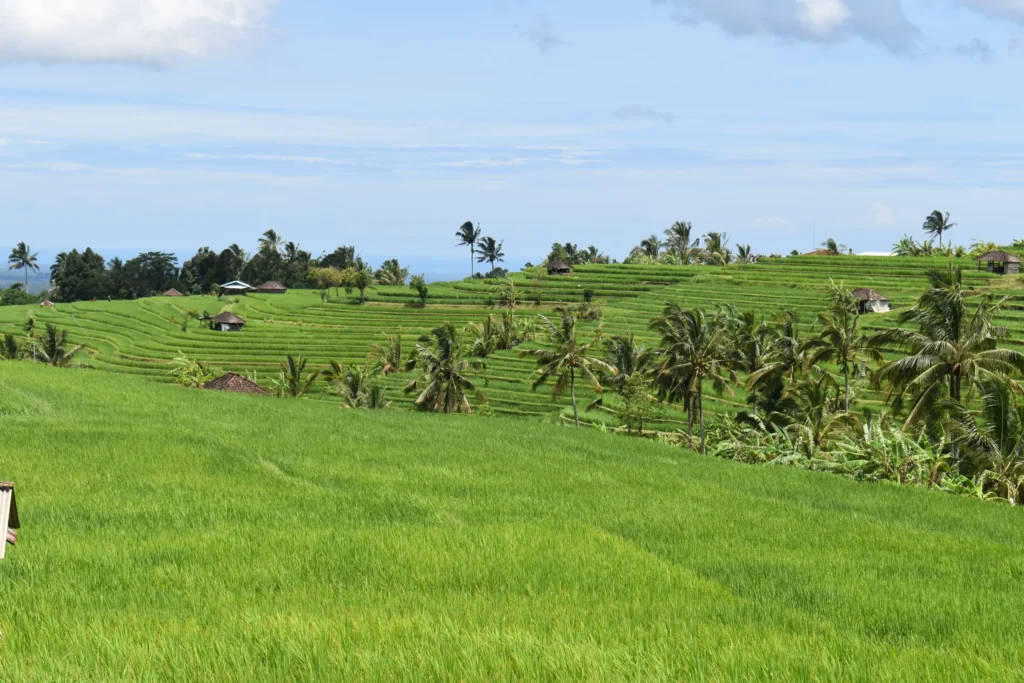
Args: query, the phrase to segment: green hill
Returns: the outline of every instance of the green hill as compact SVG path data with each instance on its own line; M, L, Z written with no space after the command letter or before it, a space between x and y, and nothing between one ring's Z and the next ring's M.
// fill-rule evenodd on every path
M866 484L784 468L755 468L693 455L659 444L537 424L524 431L524 420L345 410L325 402L248 397L179 388L99 371L60 369L0 362L0 477L16 480L23 536L0 565L0 679L16 681L151 680L724 680L1006 680L1020 676L1024 533L1015 510L917 490Z

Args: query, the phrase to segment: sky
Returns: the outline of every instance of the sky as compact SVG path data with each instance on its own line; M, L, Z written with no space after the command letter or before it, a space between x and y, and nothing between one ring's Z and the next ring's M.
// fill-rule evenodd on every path
M933 210L949 211L959 226L948 234L954 243L1024 237L1017 219L1024 176L1024 88L1024 0L481 0L346 2L321 0L0 0L0 249L24 239L44 255L89 245L112 257L161 248L188 257L198 246L255 248L257 236L271 228L315 254L352 243L372 262L395 256L419 270L468 270L468 250L455 247L454 231L467 219L503 242L509 266L542 259L553 241L592 244L620 259L644 237L687 219L698 233L721 230L760 253L806 251L829 236L859 251L885 251L906 232L920 239L922 219Z

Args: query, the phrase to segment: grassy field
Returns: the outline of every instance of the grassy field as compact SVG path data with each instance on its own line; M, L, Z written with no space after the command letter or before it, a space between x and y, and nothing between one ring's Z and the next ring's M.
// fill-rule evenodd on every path
M0 477L16 480L24 533L0 566L0 680L639 680L1006 680L1022 678L1024 534L1017 511L976 501L780 468L752 468L649 442L535 424L523 439L523 419L344 410L325 402L239 396L189 390L111 373L0 362Z
M325 304L315 291L294 290L284 295L256 295L220 301L212 297L152 298L134 301L61 303L55 308L0 307L0 332L18 332L30 314L69 330L73 341L87 344L94 368L168 381L169 362L180 353L209 362L218 369L256 374L266 384L277 374L279 361L289 354L306 356L312 368L324 368L332 360L361 363L372 344L382 342L384 333L401 334L407 354L419 336L445 320L464 325L493 314L494 282L468 281L432 284L427 308L418 307L415 293L407 287L377 287L370 290L365 305L343 293ZM522 304L517 315L549 314L557 302L580 303L586 289L593 290L596 300L605 302L604 331L609 335L630 331L649 345L657 343L646 327L669 300L710 309L726 303L770 316L785 308L799 312L808 331L824 306L824 290L830 278L853 287L871 287L890 297L897 309L909 307L924 289L926 269L946 266L946 259L847 257L797 257L722 267L600 265L578 266L568 278L532 273L515 275ZM554 405L546 394L530 391L531 362L513 351L497 353L476 376L495 412L554 421L566 409L568 398ZM974 262L964 259L967 284L979 288L999 285L1015 298L1000 318L1016 332L1008 344L1024 351L1024 291L1014 276L1002 278L975 270ZM214 314L229 308L250 323L241 334L213 332L193 322L193 329L183 333L179 322L187 309ZM734 394L708 400L708 412L735 411L745 401L741 386ZM401 375L389 378L390 397L400 407L410 407L412 399L400 393L410 376ZM878 396L862 385L859 405L880 408ZM892 324L894 316L865 317L866 330ZM670 409L661 429L676 430L683 415ZM316 398L336 402L320 384Z

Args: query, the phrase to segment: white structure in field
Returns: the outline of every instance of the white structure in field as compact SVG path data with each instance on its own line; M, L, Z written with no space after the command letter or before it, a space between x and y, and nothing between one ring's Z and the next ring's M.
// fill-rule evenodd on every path
M10 482L0 482L0 559L4 559L7 543L15 544L17 540L17 534L14 530L20 527L14 493L14 484Z

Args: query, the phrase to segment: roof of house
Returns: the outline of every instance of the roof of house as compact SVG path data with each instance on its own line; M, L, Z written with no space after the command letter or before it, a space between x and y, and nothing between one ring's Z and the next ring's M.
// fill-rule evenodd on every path
M164 292L162 296L169 297L174 297L185 296L181 292L174 288L172 288Z
M203 386L204 389L223 391L246 394L262 395L269 394L269 391L252 381L242 376L235 373L228 373L211 381Z
M974 259L975 261L988 262L1021 263L1021 259L1010 253L1003 251L991 251Z
M40 306L49 307L53 307L54 303L53 302L48 300L44 300L44 301L40 303Z
M224 284L219 287L222 289L254 289L252 286L244 282L236 280Z
M276 281L269 281L265 282L258 287L259 290L285 290L288 288L283 284Z
M851 294L855 300L862 301L889 301L890 299L871 289L863 288L859 288L852 291Z
M212 322L216 324L239 324L243 325L247 323L244 319L229 311L225 311L212 318Z
M556 261L551 261L546 264L549 270L566 270L571 269L571 265L564 261L558 260L554 260Z

